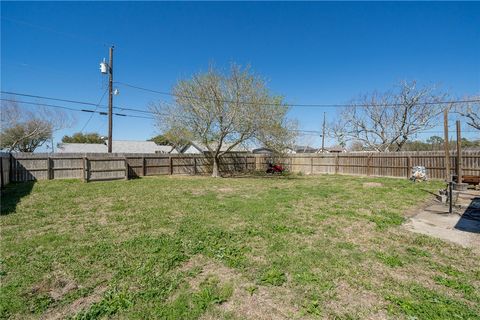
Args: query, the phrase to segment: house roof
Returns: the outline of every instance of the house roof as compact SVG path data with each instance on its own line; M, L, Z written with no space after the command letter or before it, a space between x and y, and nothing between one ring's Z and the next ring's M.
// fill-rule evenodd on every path
M182 153L186 150L191 146L195 147L198 150L202 152L207 152L209 151L207 147L203 144L196 141L193 141L184 146L181 151ZM241 145L237 145L230 150L232 152L247 152L248 150L242 146ZM223 143L221 148L220 151L225 151L233 144L227 143ZM214 145L210 145L211 149L216 147Z
M252 153L263 154L270 154L274 152L272 149L265 147L261 147L259 148L251 149ZM283 150L283 153L291 154L295 154L296 152L296 151L288 147Z
M335 147L326 148L324 149L330 152L344 152L345 150L346 149L340 146L333 146Z
M309 146L305 146L298 145L294 146L294 150L298 153L313 153L317 152L318 148L314 148Z
M117 140L113 140L112 143L112 152L115 153L168 153L172 150L172 146L158 145L152 141L137 141ZM73 143L62 143L58 145L57 151L61 153L105 153L109 151L106 144Z
M60 143L57 147L57 152L60 153L104 153L108 152L107 146L104 144L82 143Z

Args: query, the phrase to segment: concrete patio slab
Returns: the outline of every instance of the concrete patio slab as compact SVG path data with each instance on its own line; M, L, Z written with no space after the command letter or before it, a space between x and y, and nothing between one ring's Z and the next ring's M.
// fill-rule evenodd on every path
M457 203L456 203L452 214L448 214L448 206L439 202L435 202L419 210L411 216L408 222L404 225L407 230L428 235L458 244L464 247L469 247L480 253L480 191L476 190L469 190L460 192Z

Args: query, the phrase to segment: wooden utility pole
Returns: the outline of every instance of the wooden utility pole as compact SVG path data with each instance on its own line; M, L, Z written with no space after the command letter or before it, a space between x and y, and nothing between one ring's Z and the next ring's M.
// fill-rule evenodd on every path
M112 142L113 116L112 118L113 110L113 54L114 46L111 46L109 52L109 64L108 68L109 74L109 87L108 118L108 153L112 153Z
M324 113L323 121L322 132L322 154L324 151L324 146L325 130L325 111Z
M450 162L449 148L448 129L448 108L445 108L444 113L444 140L445 160L444 158L445 164L445 168L446 172L445 177L446 177L446 181L449 182L451 181Z
M456 121L457 141L457 155L456 168L457 180L457 184L461 184L462 182L462 157L461 138L461 125L459 120Z

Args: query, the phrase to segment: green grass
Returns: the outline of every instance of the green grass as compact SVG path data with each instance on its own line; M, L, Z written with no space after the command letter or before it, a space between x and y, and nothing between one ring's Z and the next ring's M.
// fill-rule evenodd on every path
M268 314L272 319L289 318L315 318L352 319L389 317L410 319L480 319L480 257L473 251L429 237L408 232L401 225L405 219L403 212L431 196L428 192L438 190L442 184L431 182L414 184L406 180L336 176L261 178L260 177L215 179L204 177L156 177L124 181L85 183L74 180L61 180L9 185L2 196L0 278L0 318L35 318L59 315L63 318L80 319L116 318L129 319L196 319L201 318L233 319L258 318L257 312ZM364 187L365 182L381 182L383 187Z

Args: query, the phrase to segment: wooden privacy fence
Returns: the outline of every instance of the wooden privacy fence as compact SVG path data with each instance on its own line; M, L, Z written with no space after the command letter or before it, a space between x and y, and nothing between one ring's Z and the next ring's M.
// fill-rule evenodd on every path
M320 174L324 173L354 175L388 177L410 177L413 166L423 166L427 168L427 174L430 179L443 179L446 177L445 160L445 155L443 151L441 152L406 152L384 153L351 153L329 154L295 154L277 159L277 162L282 164L292 172L301 172L305 174ZM464 151L462 154L462 166L464 175L480 175L480 151ZM256 170L262 170L266 169L269 161L268 157L257 157ZM451 174L455 174L456 156L456 152L450 152L450 162Z
M211 172L212 166L212 159L203 155L163 154L38 154L18 153L8 154L2 153L2 186L11 181L17 182L33 180L78 178L87 181L126 179L144 176L187 174L207 174ZM330 154L295 154L286 156L282 158L274 159L267 155L259 155L242 153L225 155L222 159L220 165L220 171L224 173L232 173L258 170L264 171L272 160L283 165L293 172L301 172L305 174L320 174L324 173L371 176L400 177L409 177L413 166L425 166L430 179L445 179L445 157L443 152L401 152L399 153L352 153ZM463 175L480 175L480 151L464 151L462 155ZM450 166L452 175L456 164L456 153L452 152L450 158Z
M78 178L87 181L96 181L134 178L142 176L188 174L207 174L211 172L212 163L211 159L202 155L162 154L61 154L40 154L15 153L2 155L2 162L8 170L1 171L8 177L8 181L19 182L24 181ZM226 173L241 172L255 170L255 157L251 154L232 154L223 156L220 163L220 171Z

